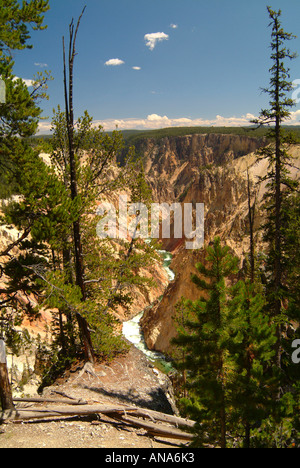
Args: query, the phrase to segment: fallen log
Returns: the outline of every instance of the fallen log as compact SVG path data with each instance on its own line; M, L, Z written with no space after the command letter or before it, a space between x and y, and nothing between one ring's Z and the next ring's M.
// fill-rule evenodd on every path
M171 427L160 425L150 422L141 420L131 416L125 416L122 414L110 414L109 416L114 419L128 423L136 427L142 428L146 430L149 434L149 435L182 440L187 440L189 441L193 439L193 435L188 433L183 432L177 429Z
M69 395L64 392L56 390L52 390L51 393L54 393L64 397L68 399L69 400L76 400L75 398Z
M130 411L126 410L126 412L134 413L134 416L142 417L146 417L152 420L153 422L158 421L166 422L177 426L178 427L190 427L190 428L194 427L195 423L195 421L194 421L176 416L142 408L136 408L132 411Z
M19 422L33 420L41 420L74 416L83 416L99 414L107 415L111 418L133 426L145 429L150 435L183 440L191 440L193 436L176 428L159 424L155 421L162 421L174 426L185 427L192 428L196 422L171 415L137 407L124 406L118 405L78 405L40 407L22 408L0 413L0 422ZM152 422L138 419L140 417L151 419Z
M62 416L84 416L94 414L101 414L124 412L124 409L128 410L122 406L94 405L85 405L81 406L56 407L42 408L33 408L35 407L28 408L24 408L18 409L14 411L7 411L0 413L0 422L11 421L23 421L35 419L41 419L57 417ZM129 407L128 411L135 409L133 407Z
M48 407L41 407L21 408L11 413L10 420L21 420L38 419L45 416L46 417L65 415L69 416L78 415L78 416L102 413L104 414L116 412L121 412L134 414L136 416L150 419L153 421L163 421L177 426L188 427L193 427L196 422L193 421L159 412L138 407L118 406L97 405L79 404L77 405L70 402L67 407L63 406L58 407L54 406ZM14 401L44 401L53 402L53 400L47 399L42 399L42 400L31 398L26 399L14 399ZM0 420L3 420L3 413L0 413ZM70 408L70 406L76 406L76 408Z
M61 404L72 405L77 406L86 405L89 403L86 401L82 400L78 400L72 399L74 400L61 399L41 398L13 398L14 403L15 402L21 402L42 403L52 403Z

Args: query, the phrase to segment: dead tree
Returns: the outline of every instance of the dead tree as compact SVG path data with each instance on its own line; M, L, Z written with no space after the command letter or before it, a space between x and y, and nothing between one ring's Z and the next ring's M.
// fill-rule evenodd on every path
M7 366L6 355L5 344L3 340L0 340L0 400L2 408L2 411L10 410L14 410L14 406L11 387L10 385Z
M76 54L76 41L80 23L86 7L84 7L77 23L76 30L74 27L73 19L69 27L69 43L68 66L68 81L67 78L67 70L65 44L64 37L63 41L64 83L65 107L68 137L68 152L70 172L70 188L72 200L76 200L78 196L78 177L76 163L76 158L74 144L74 115L73 94L74 62ZM80 288L82 295L82 301L86 301L86 291L84 279L84 267L81 234L80 215L74 220L73 225L74 254L75 260L75 267L76 283ZM76 315L81 337L83 342L86 360L94 364L94 352L88 324L86 320L81 314L77 313Z

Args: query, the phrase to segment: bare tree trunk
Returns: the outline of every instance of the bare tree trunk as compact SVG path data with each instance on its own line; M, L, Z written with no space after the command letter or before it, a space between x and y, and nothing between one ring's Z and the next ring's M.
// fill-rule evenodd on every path
M5 344L3 340L0 340L0 400L2 408L2 411L11 410L15 409L13 402L12 392L9 380L7 365L6 358Z
M74 147L74 118L73 95L73 77L74 61L76 53L75 48L77 34L82 16L84 12L85 7L80 17L74 35L74 27L73 20L70 26L69 57L68 64L69 77L68 88L67 90L66 56L65 55L65 46L63 40L64 68L64 85L65 93L66 115L67 127L68 131L69 149L70 176L71 196L74 201L78 196L78 180ZM84 280L84 271L81 236L80 223L80 217L73 222L73 231L75 258L76 282L81 289L82 293L82 299L85 300L86 296Z
M249 171L247 168L248 196L248 216L249 220L250 242L250 276L251 282L253 285L255 278L255 257L254 236L254 223L255 213L256 197L255 195L255 200L252 206L251 205L251 197L250 184Z
M68 86L67 82L66 59L64 39L63 37L64 80L64 87L66 114L69 148L70 178L71 197L74 201L78 196L78 180L75 154L74 147L74 118L73 95L73 77L74 61L76 53L75 48L76 40L80 22L85 10L85 6L78 20L76 28L74 33L74 26L73 19L70 25L68 68L69 75ZM78 214L78 218L73 223L73 236L74 244L75 264L76 284L80 287L82 295L82 301L86 301L86 290L84 280L84 268L81 235L80 217ZM90 362L94 363L94 352L88 325L86 320L81 314L76 314L82 340L84 344L85 358Z

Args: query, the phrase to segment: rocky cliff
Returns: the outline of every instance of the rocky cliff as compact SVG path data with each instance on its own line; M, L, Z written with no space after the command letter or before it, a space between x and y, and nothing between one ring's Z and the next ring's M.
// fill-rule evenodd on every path
M261 215L259 205L265 189L264 185L257 186L258 177L266 174L268 165L266 159L256 163L255 151L264 144L264 140L230 135L210 134L164 139L159 142L149 141L144 143L146 171L156 200L160 202L205 203L205 244L209 243L216 235L220 236L223 242L230 246L233 252L243 260L244 254L249 251L247 182L247 169L249 169L251 184L257 191L258 201L256 219L256 229L261 223ZM176 274L175 280L170 284L161 301L145 313L141 323L147 345L151 349L167 353L170 348L170 339L176 335L172 319L175 311L175 305L183 296L194 301L200 293L190 279L191 273L196 273L195 264L204 260L205 255L203 250L186 250L183 239L163 239L164 248L172 252L174 256L171 267ZM295 146L292 150L296 165L292 170L294 177L299 177L300 157L300 146ZM259 242L259 230L256 234Z
M177 137L168 137L160 139L148 138L135 141L136 153L143 158L146 173L153 190L154 201L170 203L183 198L189 187L198 176L200 170L212 165L217 166L223 165L249 153L256 151L264 142L263 138L258 139L251 137L235 135L211 134L197 134Z
M249 247L247 212L247 167L253 184L257 181L257 177L266 173L268 163L263 160L256 164L255 151L264 144L266 140L246 136L214 134L202 134L177 137L166 137L161 139L145 138L135 142L137 154L142 156L147 178L152 188L154 201L161 203L205 203L205 242L208 243L216 235L220 236L242 260ZM143 271L143 275L151 275L157 283L158 287L148 291L134 290L134 299L129 318L133 317L155 300L154 306L147 309L141 323L147 345L151 349L167 353L170 347L170 339L176 334L172 319L176 304L182 296L194 300L200 293L190 279L191 271L196 273L195 264L205 259L203 249L186 251L184 239L162 239L164 249L169 250L173 255L172 268L176 275L175 280L168 285L167 272L157 263L152 265L151 271ZM0 245L3 249L18 237L19 233L4 226L0 231ZM46 324L51 321L51 314L42 315L40 323L22 324L31 329L29 334L42 335ZM293 150L295 161L294 175L299 177L300 157L300 147L295 146ZM260 201L264 190L264 186L261 186L257 197ZM118 309L118 315L121 320L125 319L123 311ZM255 225L259 226L261 220L259 210ZM6 279L2 277L0 280L3 286Z

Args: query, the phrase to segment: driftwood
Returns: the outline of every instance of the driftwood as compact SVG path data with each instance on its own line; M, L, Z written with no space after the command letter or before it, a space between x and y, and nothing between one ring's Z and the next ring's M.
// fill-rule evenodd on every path
M45 406L25 408L0 412L0 422L19 422L33 420L42 420L55 418L59 419L72 416L83 416L99 414L107 415L111 418L117 420L122 423L145 429L150 435L173 439L188 440L192 440L192 435L176 428L181 427L192 428L196 422L190 420L167 414L142 408L119 405L110 405L84 404L75 400L73 404L70 402L65 406ZM163 421L171 426L162 425L158 423ZM41 399L26 399L29 400L36 400L41 401ZM25 401L23 398L19 400ZM45 403L47 399L43 399Z

